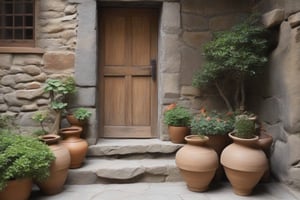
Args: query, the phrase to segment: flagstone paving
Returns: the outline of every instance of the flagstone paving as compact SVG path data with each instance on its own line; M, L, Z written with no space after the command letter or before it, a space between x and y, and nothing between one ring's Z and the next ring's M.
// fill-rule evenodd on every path
M32 193L31 200L121 200L119 199L128 200L244 200L248 199L253 200L300 200L300 191L292 190L285 185L277 182L273 182L260 184L255 188L252 195L247 197L235 195L232 190L231 185L227 182L223 182L211 188L207 191L202 193L192 192L188 190L184 182L167 182L163 183L144 183L122 184L102 184L80 185L66 185L64 191L59 194L51 196L43 196L36 188Z

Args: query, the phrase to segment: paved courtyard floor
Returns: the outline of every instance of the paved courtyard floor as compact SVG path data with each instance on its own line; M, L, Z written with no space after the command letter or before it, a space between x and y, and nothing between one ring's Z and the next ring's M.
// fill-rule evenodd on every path
M103 184L81 185L66 185L64 191L59 194L51 196L43 196L37 189L32 192L31 200L122 200L195 200L300 200L300 191L292 190L283 184L277 182L273 182L260 184L255 188L252 195L247 197L239 196L234 194L230 185L228 182L223 182L210 188L208 191L201 193L193 192L189 191L184 182L169 182L165 183L144 183L122 184Z

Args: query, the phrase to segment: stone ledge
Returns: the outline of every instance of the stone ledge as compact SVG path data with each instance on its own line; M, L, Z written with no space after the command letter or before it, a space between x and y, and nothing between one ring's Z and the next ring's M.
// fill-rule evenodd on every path
M171 142L167 141L162 141L158 139L119 139L121 140L115 139L101 139L96 143L98 144L89 146L88 152L87 155L90 156L97 156L120 155L132 154L153 153L158 153L167 154L176 152L176 151L184 145L180 144L175 144Z
M119 159L102 159L88 158L85 162L84 166L78 169L74 169L70 170L68 175L67 184L92 184L96 183L129 182L166 182L182 181L178 168L176 166L174 158L148 159L133 160Z

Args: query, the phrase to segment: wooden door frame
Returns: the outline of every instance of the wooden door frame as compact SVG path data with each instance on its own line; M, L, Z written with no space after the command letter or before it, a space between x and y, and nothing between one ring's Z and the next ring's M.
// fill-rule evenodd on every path
M104 90L103 67L104 65L102 57L103 47L103 41L104 37L100 37L103 36L103 31L101 28L101 9L105 9L105 7L100 7L100 9L98 8L97 18L99 30L98 31L98 50L99 48L98 55L98 76L97 74L98 80L97 78L98 84L97 90L98 96L97 94L98 102L98 116L99 127L98 125L99 133L99 137L103 137L104 121L104 117L101 116L104 112L104 96L103 92ZM151 114L151 136L149 137L155 138L159 137L159 133L157 132L158 128L158 80L155 80L155 87L150 87L152 88L152 92L151 101L152 102L151 109L152 107ZM155 53L156 61L158 61L158 31L159 29L157 26L156 30L157 34L155 39L156 41ZM160 8L156 7L157 11L157 22L160 22L159 21L159 9ZM158 77L157 72L159 71L157 68L156 73L156 77ZM153 81L150 83L153 84ZM153 52L150 53L153 54ZM158 23L157 24L158 27Z

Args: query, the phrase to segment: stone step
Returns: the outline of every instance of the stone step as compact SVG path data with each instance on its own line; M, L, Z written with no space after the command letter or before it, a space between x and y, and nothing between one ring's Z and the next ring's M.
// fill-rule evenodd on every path
M174 155L171 155L167 157L152 159L154 158L134 159L119 159L97 158L86 158L84 165L80 168L76 169L70 169L69 172L67 182L66 184L79 184L84 185L84 184L107 183L122 183L145 182L169 182L182 181L178 168L176 167Z
M93 157L98 156L122 156L136 154L172 154L176 152L180 148L184 145L180 144L175 144L169 141L162 141L158 139L100 139L97 144L89 146L87 156Z

